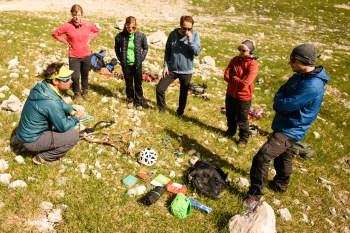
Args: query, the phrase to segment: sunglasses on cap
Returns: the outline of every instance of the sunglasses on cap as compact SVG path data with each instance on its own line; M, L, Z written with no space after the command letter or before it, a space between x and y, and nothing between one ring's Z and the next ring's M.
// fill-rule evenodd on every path
M290 59L291 63L294 63L298 60L295 58L290 56Z
M246 50L239 48L238 47L238 51L242 51L244 53L250 50Z
M182 27L183 30L187 31L191 31L193 29L191 28Z
M72 75L67 78L57 78L57 79L62 81L66 83L67 82L72 78Z

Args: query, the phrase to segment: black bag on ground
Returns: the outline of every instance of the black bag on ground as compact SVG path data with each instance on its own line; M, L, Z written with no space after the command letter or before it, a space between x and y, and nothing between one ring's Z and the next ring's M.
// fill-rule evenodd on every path
M189 92L193 93L194 94L204 94L207 88L207 85L203 83L203 85L202 85L195 83L191 83L189 88Z
M190 169L190 172L188 177L189 181L195 189L200 191L209 196L213 197L217 197L224 189L228 187L227 183L225 182L227 175L221 169L206 161L199 160L195 163L194 167Z
M316 153L314 149L311 146L311 145L303 141L299 141L295 143L295 144L291 149L296 157L297 156L298 156L304 159L310 159L314 157Z
M150 192L145 196L142 198L141 202L145 205L149 206L153 204L155 202L162 196L165 191L165 189L163 187L159 186L157 186L154 190Z

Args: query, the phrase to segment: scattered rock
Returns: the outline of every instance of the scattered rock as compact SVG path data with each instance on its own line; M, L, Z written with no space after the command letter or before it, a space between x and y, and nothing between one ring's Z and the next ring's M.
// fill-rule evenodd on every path
M159 46L163 46L165 45L167 41L167 37L163 31L162 33L159 29L157 32L153 33L147 37L148 44Z
M0 172L3 172L9 168L9 166L7 162L8 161L6 161L2 159L0 161Z
M270 94L270 91L269 90L265 90L264 93L266 94Z
M292 219L292 217L288 209L286 208L282 209L277 210L277 214L285 221L291 221Z
M62 210L60 209L55 209L54 211L49 214L47 218L48 218L49 222L56 223L61 222L62 220Z
M232 157L228 157L227 159L230 164L234 164L232 163L236 160Z
M335 225L332 221L327 218L325 218L325 221L329 223L331 226L335 226Z
M7 187L13 189L22 188L26 188L27 186L27 185L24 181L20 180L17 180L13 182Z
M271 169L270 173L274 176L277 174L275 169Z
M323 184L328 185L336 185L334 183L325 179L321 177L319 177L319 181Z
M303 218L300 220L305 222L308 223L309 221L308 216L306 214L302 213L301 213L303 217Z
M10 89L9 87L5 85L6 86L4 86L0 88L0 92L7 91L11 90Z
M53 208L53 204L49 202L44 201L40 204L40 208L42 208L44 210L52 210Z
M188 154L191 155L195 154L196 152L196 151L192 149L193 150L188 151Z
M198 112L198 110L195 106L191 107L190 111L191 110L192 111Z
M306 196L309 196L309 193L307 191L303 190L302 189L302 193Z
M176 176L175 171L171 171L169 175L169 177L174 178Z
M275 198L274 199L273 203L276 205L280 205L281 203L281 201Z
M230 8L225 11L231 13L232 13L236 11L234 6L231 6Z
M24 158L21 156L19 155L15 157L15 161L20 164L25 164Z
M317 132L313 132L316 139L320 138L320 134Z
M237 153L239 152L237 148L233 146L232 146L229 148Z
M73 101L71 97L67 97L62 99L68 104L72 102Z
M83 112L84 110L85 112L85 107L84 107L80 105L72 105L72 106L75 110Z
M201 61L200 59L200 64L204 64L210 66L215 67L215 61L212 57L208 56L205 56Z
M62 198L66 195L65 194L64 190L58 190L54 192L53 195L55 198Z
M10 76L10 78L18 78L19 76L19 74L15 73L11 73Z
M239 186L243 187L247 187L245 188L249 187L249 181L245 178L237 178L234 180Z
M0 209L6 206L6 204L1 201L0 202Z
M9 175L8 173L6 174L0 174L0 183L5 184L10 184L10 181L12 177L10 173Z
M18 65L19 63L17 55L16 57L8 62L8 66L9 64L8 69L10 70L16 68Z
M68 209L68 205L62 204L60 208L62 209L60 210Z
M219 137L218 142L223 143L227 142L227 139L225 138L220 138Z
M15 112L21 109L22 108L22 104L18 97L14 96L16 95L11 95L8 100L3 101L1 105L1 109L8 110Z
M1 93L0 94L0 98L5 98L6 97L5 94Z
M124 28L124 23L126 22L122 21L119 21L121 22L116 22L116 26L115 24L114 28L121 30L125 29Z
M248 210L243 212L239 215L233 216L229 221L229 225L230 233L238 233L236 232L244 233L248 233L252 232L257 233L267 233L276 232L276 224L275 215L273 210L270 205L265 202L263 202Z
M337 215L336 211L334 207L329 207L329 209L331 213L334 217L337 216Z
M101 102L108 102L108 99L105 97L104 96L101 100Z
M192 166L194 166L194 164L200 159L197 157L195 158L189 160L189 161Z
M264 83L264 79L262 78L261 78L257 80L257 83L261 85Z

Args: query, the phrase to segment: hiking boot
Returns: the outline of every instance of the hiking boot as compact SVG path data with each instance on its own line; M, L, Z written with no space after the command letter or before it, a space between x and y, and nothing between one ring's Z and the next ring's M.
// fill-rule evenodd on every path
M281 189L281 188L277 186L273 180L268 180L267 184L266 185L267 188L273 190L273 191L282 192L287 192Z
M245 198L243 202L243 206L248 208L252 208L253 207L259 203L259 201L257 201L247 198Z
M142 110L144 108L141 106L137 106L137 110Z
M73 101L78 104L79 104L81 100L81 96L80 92L74 92L74 100Z
M90 98L88 94L88 89L84 89L86 90L83 90L83 98L88 101L90 101Z
M34 163L38 165L43 164L50 166L54 166L58 164L60 162L59 160L51 161L52 162L48 161L47 161L43 159L38 155L34 156L32 160L33 160Z
M20 148L24 147L21 145L23 145L21 141L18 139L16 135L15 136L11 138L10 143L11 144Z
M130 109L134 107L132 106L135 105L131 102L132 103L128 103L127 107Z
M245 147L246 146L246 142L241 141L238 143L238 147Z
M165 114L166 113L166 109L160 109L159 107L158 112L160 113L164 113Z
M224 133L224 136L231 136L229 137L233 136L231 137L235 136L236 133L229 129Z

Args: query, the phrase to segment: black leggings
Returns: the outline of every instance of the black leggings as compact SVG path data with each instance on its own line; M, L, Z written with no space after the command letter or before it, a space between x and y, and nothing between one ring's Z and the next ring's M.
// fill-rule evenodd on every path
M136 65L130 66L128 64L126 69L122 69L124 76L126 84L126 91L127 99L128 103L133 103L134 101L136 106L142 106L143 93L142 82L142 67L136 70ZM133 84L135 86L135 90L133 86Z
M69 57L69 68L70 70L74 70L74 74L73 72L72 77L73 85L72 83L73 91L74 92L80 92L79 82L80 78L80 73L81 75L81 82L82 90L87 90L88 88L88 77L90 69L91 57L90 55L83 58L81 58Z

